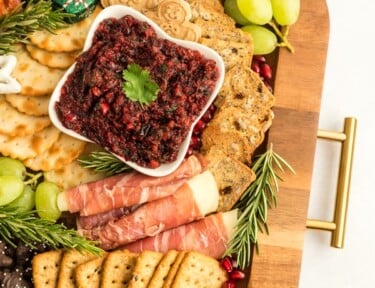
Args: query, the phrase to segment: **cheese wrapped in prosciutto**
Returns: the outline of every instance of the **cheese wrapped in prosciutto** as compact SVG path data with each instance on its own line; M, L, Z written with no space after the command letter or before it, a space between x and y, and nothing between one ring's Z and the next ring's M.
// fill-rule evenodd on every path
M226 212L221 212L210 215L204 218L163 232L155 236L142 239L124 246L123 248L125 248L133 252L140 252L146 250L151 250L165 253L169 250L178 250L197 251L217 259L221 258L225 253L228 244L233 235L235 226L237 222L237 210L233 210Z
M79 212L81 216L93 215L113 210L118 208L127 207L140 204L171 195L190 178L202 172L206 166L206 161L201 155L193 155L183 161L181 165L173 172L167 176L159 177L148 176L135 171L130 173L112 176L101 180L81 185L65 191L59 194L58 199L58 206L61 211L68 211L72 213Z
M109 250L128 243L150 236L154 236L163 231L191 222L217 210L219 199L219 193L215 179L211 172L205 171L186 182L172 195L146 203L127 215L122 216L118 221L110 221L102 227L90 230L79 230L80 233L92 240L98 241L100 246L104 249Z

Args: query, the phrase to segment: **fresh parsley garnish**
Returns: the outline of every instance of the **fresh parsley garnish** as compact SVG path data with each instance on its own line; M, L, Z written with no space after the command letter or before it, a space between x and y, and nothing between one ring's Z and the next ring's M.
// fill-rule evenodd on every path
M146 70L136 64L129 64L123 72L123 78L125 81L122 86L123 90L126 95L131 101L138 102L143 108L143 104L149 105L156 99L159 91L159 87L157 83L151 80L150 73Z

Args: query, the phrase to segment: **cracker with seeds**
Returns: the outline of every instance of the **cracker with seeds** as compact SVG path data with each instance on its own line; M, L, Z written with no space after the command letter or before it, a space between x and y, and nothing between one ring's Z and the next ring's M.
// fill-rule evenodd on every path
M24 161L24 165L35 171L47 171L55 169L60 169L71 162L77 158L84 149L86 142L84 142L62 133L60 133L59 137L49 149L33 158L29 158Z
M80 51L66 52L53 52L42 49L34 45L26 45L26 49L32 58L37 61L41 64L47 66L51 68L66 69L70 67L74 62Z
M107 253L103 253L103 255L99 257L93 259L81 264L76 267L74 273L75 281L77 288L99 288L100 286L100 281L102 269L102 265L107 255Z
M22 160L29 158L35 157L40 154L49 149L55 142L58 138L60 133L58 129L51 125L34 134L22 136L11 137L0 133L0 153L5 156Z
M34 256L32 260L32 274L34 286L36 288L54 288L57 286L59 270L60 270L60 263L63 256L63 250L61 249L59 250L53 250L41 253Z
M164 283L163 288L170 288L172 285L174 281L175 275L176 275L181 263L187 252L185 251L179 251L177 256L172 266L167 275Z
M20 112L8 103L3 96L0 96L0 133L12 137L17 136L21 136L30 135L39 131L45 128L51 124L51 122L48 116L33 116L25 114Z
M75 286L74 269L79 265L90 260L94 259L96 256L92 254L79 251L74 249L69 250L65 251L61 260L61 265L59 273L59 278L58 283L56 287L59 288L74 288Z
M162 253L151 251L142 251L139 255L136 262L135 266L133 270L132 277L129 284L128 288L143 288L148 287L148 283L149 283L163 255Z
M174 288L188 287L201 288L221 288L228 279L227 273L220 265L219 261L213 258L197 252L187 252L180 265L176 275L173 283L171 287Z
M179 252L175 250L168 250L164 255L156 269L148 286L150 288L156 288L163 287L164 284L167 278L167 276L174 263L178 256Z
M41 64L37 61L31 58L29 54L24 47L24 45L17 45L17 48L15 54L17 58L17 63L14 70L13 69L12 76L21 84L21 89L20 94L24 95L33 96L44 96L51 93L54 89L61 78L64 74L66 70L62 69L50 68Z
M48 114L48 108L50 97L49 95L37 97L27 96L28 95L14 94L8 94L6 95L5 96L5 100L11 105L18 110L18 111L28 115L35 116L47 116Z
M136 264L138 254L130 252L129 250L116 250L109 253L106 258L103 264L102 272L101 277L101 287L112 288L123 288L128 287L131 279L133 270Z
M98 5L91 15L83 20L68 26L68 27L57 30L52 33L45 30L41 31L37 31L29 35L31 43L40 48L48 51L55 52L71 52L76 51L82 49L88 32L91 25L93 21L102 8Z

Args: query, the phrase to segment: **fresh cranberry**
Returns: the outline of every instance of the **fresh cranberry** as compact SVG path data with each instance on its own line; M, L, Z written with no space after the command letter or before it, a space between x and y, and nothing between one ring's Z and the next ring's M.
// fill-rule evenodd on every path
M231 271L229 277L231 278L229 279L235 280L239 280L244 279L246 275L245 275L244 271L243 271L239 269L235 269Z
M221 265L227 273L228 273L232 272L233 268L233 261L231 257L227 256L220 260Z
M228 280L223 284L223 288L236 288L236 284L235 281L234 281L230 279Z

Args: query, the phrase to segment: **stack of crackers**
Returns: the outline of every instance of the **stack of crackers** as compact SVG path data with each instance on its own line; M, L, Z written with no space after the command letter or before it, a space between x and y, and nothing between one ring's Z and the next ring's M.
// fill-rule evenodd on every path
M228 279L227 272L222 268L217 260L201 253L189 251L179 251L171 250L165 253L150 251L144 251L138 254L125 250L117 250L98 256L82 253L76 250L53 250L36 255L33 259L33 279L35 288L47 288L51 287L66 288L76 287L81 288L127 288L141 288L145 287L156 288L172 287L177 288L201 287L220 288Z

